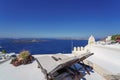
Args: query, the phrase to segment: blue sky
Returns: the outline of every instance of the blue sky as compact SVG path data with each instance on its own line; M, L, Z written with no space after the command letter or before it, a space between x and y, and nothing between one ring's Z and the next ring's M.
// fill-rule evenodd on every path
M0 0L0 37L16 38L29 37L38 37L36 38L45 37L77 37L84 38L88 37L92 34L96 37L104 37L108 35L116 34L120 33L120 0Z

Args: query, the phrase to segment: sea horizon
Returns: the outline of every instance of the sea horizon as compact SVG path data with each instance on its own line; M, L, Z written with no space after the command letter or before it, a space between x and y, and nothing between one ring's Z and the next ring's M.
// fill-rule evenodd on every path
M17 54L22 51L25 50L31 51L29 52L32 54L49 54L64 53L71 53L73 48L74 47L83 46L83 47L87 45L88 41L88 40L72 39L63 39L47 38L23 38L17 39L9 38L5 39L7 38L0 38L0 47L1 45L0 52L1 50L5 50L9 53L14 52Z

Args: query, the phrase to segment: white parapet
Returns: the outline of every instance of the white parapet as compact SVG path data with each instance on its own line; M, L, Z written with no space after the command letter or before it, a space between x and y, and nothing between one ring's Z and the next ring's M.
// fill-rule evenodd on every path
M81 48L79 47L77 47L77 51L81 51Z
M73 48L72 54L77 55L82 54L88 52L87 48L86 50L83 46L79 47L74 47L74 50Z
M73 51L77 51L76 47L74 47Z
M83 45L82 47L81 45L81 51L85 50L84 49Z

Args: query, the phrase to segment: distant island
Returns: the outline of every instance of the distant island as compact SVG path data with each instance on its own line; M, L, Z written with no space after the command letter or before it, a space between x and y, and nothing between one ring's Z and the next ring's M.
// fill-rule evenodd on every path
M34 43L41 42L45 42L49 40L47 40L35 39L16 39L12 41L15 43Z
M89 40L86 38L74 38L64 37L66 38L62 37L64 38L56 38L54 39L65 40Z

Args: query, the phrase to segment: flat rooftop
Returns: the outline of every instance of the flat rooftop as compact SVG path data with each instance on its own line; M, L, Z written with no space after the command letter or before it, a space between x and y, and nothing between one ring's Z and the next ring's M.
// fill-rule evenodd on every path
M0 80L20 80L18 79L23 80L45 80L44 74L42 73L40 67L39 69L36 61L33 62L33 63L25 65L21 65L17 67L16 67L11 64L10 63L11 60L10 60L8 61L7 61L3 63L0 64ZM105 79L96 72L92 72L91 75L88 75L88 74L83 77L87 80L103 80ZM36 57L45 56L43 55L33 55ZM70 57L70 54L69 55ZM49 64L48 65L49 67Z
M92 46L91 46L90 50L92 50L90 51L94 53L94 55L86 59L100 66L105 69L105 70L110 72L112 74L116 74L114 75L120 74L120 47L119 49L117 48L107 46L102 46L96 45Z

